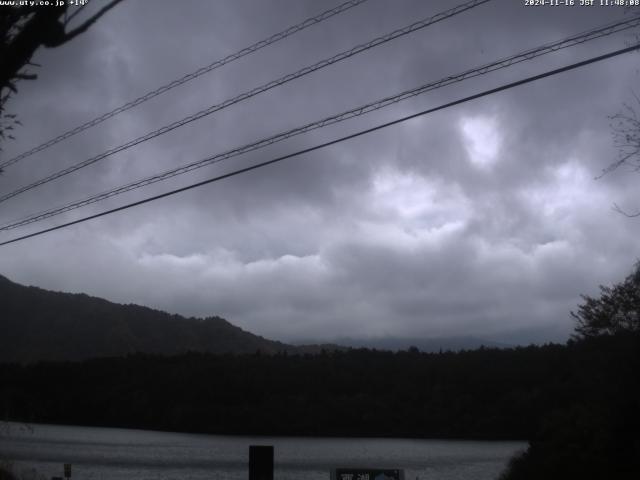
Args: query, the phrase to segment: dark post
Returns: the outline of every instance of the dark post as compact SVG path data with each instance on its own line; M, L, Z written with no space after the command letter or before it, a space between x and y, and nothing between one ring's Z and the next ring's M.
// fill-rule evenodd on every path
M251 445L249 448L249 480L273 480L274 460L274 446L265 446Z

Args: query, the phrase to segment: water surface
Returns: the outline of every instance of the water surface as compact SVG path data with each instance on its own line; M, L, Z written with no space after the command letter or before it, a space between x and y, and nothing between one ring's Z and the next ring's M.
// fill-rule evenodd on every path
M72 463L72 480L215 480L219 479L244 480L248 478L248 445L275 445L275 478L283 480L303 479L308 480L328 480L331 468L364 466L405 469L405 480L488 480L497 478L511 455L525 448L524 442L506 442L349 438L248 437L189 434L122 429L43 425L25 425L10 423L3 426L0 433L0 459L12 460L16 467L28 477L33 468L47 479L53 476L63 476L62 463Z

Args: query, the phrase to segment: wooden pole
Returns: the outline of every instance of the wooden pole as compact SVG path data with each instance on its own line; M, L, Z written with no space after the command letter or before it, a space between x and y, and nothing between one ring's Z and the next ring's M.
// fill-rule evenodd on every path
M273 480L274 476L274 447L270 445L269 446L259 445L249 445L249 480Z

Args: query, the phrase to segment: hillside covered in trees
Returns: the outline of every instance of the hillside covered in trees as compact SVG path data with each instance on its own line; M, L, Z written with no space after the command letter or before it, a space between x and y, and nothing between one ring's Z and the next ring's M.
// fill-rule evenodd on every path
M211 317L203 319L188 318L136 305L121 305L83 294L73 294L49 291L35 287L25 287L0 276L1 327L0 344L0 362L32 362L42 360L80 360L97 357L118 356L139 352L173 355L193 351L216 353L253 353L259 350L268 354L296 348L249 333L219 317Z

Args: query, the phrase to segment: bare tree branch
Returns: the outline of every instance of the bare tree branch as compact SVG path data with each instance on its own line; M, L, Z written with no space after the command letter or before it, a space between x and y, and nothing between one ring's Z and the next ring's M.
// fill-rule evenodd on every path
M88 30L90 26L123 0L111 0L102 8L78 27L66 33L66 24L82 9L77 9L72 16L67 16L68 2L60 8L40 8L36 6L21 5L5 9L0 16L0 81L0 140L14 138L7 132L13 129L13 125L21 125L14 115L6 113L4 107L12 93L17 93L16 83L21 80L33 80L37 78L37 74L26 71L25 67L38 65L31 62L31 58L39 47L57 47L71 40Z
M29 80L33 80L37 78L37 74L19 73L15 76L16 79Z
M631 92L637 103L637 106L624 103L621 112L609 117L611 121L610 127L612 132L613 141L619 152L619 158L604 169L595 179L597 180L625 165L630 166L633 172L640 172L640 119L638 113L640 109L640 98L636 92L632 90ZM630 213L621 208L618 204L614 203L613 210L629 218L635 218L640 217L640 210L634 213Z
M68 17L65 22L65 26L69 24L68 23L72 21L75 16L76 16L86 7L87 3L85 3L78 8L70 15Z
M66 33L62 42L61 43L65 43L71 40L76 36L84 32L94 23L101 17L123 0L113 0L101 9L95 14L78 27Z
M637 212L632 214L625 211L615 203L614 202L613 210L629 218L631 218L640 217L640 211Z

